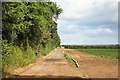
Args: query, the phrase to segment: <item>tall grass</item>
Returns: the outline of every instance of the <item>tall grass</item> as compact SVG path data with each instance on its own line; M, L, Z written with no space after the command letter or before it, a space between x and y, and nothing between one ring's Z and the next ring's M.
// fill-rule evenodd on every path
M72 59L72 56L71 56L66 52L65 51L64 56L66 59L68 61L74 65L75 65L75 63Z
M94 55L99 57L110 58L114 58L118 59L118 49L77 49L77 51L84 52L87 54Z
M9 73L10 71L9 72L10 68L15 68L25 66L35 61L37 56L36 57L35 52L29 45L26 51L22 49L24 48L10 45L8 46L4 46L3 51L2 62L3 72L5 72Z
M16 68L25 66L36 61L37 59L38 58L42 55L46 55L48 53L53 49L49 47L39 49L41 50L41 51L37 53L36 54L36 50L30 46L28 44L27 49L28 50L24 50L24 47L23 46L19 46L11 45L6 43L2 45L2 65L3 73L6 74L6 73L9 74L10 73L11 75L11 71L12 71Z

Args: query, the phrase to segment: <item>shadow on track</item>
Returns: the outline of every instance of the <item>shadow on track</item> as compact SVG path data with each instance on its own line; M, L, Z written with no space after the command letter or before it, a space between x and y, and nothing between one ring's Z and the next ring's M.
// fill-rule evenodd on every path
M14 75L14 78L2 78L2 80L119 80L116 78L84 78L71 76L55 76L51 75L41 76L32 75L28 76L24 76Z
M51 75L41 76L32 75L28 76L23 76L15 75L14 78L4 78L1 80L92 80L90 79L83 78L71 76L55 76Z

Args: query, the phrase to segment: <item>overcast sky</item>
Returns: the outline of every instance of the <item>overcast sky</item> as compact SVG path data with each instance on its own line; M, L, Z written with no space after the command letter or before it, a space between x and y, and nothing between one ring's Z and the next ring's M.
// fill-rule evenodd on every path
M54 1L63 9L63 13L60 16L58 22L58 32L60 36L61 40L61 45L69 44L70 45L74 44L79 45L90 45L107 44L114 44L118 43L118 1L120 0L52 0Z

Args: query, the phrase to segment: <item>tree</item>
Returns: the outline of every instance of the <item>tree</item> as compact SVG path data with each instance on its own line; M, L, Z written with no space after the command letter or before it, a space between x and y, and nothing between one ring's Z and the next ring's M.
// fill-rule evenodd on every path
M57 24L56 22L59 16L59 15L62 11L62 9L57 6L56 3L52 2L3 2L2 5L2 20L3 24L2 33L3 37L2 35L3 40L7 40L9 44L17 46L19 46L23 45L23 46L25 50L27 49L27 45L29 45L33 48L37 50L42 48L46 48L48 45L52 47L55 46L55 47L59 45L60 44L60 40L59 36L57 32Z

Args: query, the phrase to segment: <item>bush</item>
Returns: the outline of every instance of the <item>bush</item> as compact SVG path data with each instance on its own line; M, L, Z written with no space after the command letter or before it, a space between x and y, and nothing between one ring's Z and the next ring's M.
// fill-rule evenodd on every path
M9 73L9 69L11 69L11 70L15 68L25 66L35 61L36 61L37 58L42 55L46 55L48 53L52 50L54 49L50 46L46 46L46 48L42 48L40 49L40 53L37 53L37 56L36 54L36 50L31 47L32 46L27 45L27 50L24 50L24 48L21 44L21 46L17 46L13 45L7 43L7 41L3 40L2 45L2 51L3 49L2 54L2 59L3 69L4 73Z
M3 54L2 58L2 62L4 71L8 71L6 69L10 68L11 66L16 67L26 66L27 65L31 63L36 60L37 55L36 57L35 52L30 46L28 46L26 51L24 50L22 46L21 47L15 46L5 43L6 44L3 44L2 50L3 48L3 53L1 54Z

